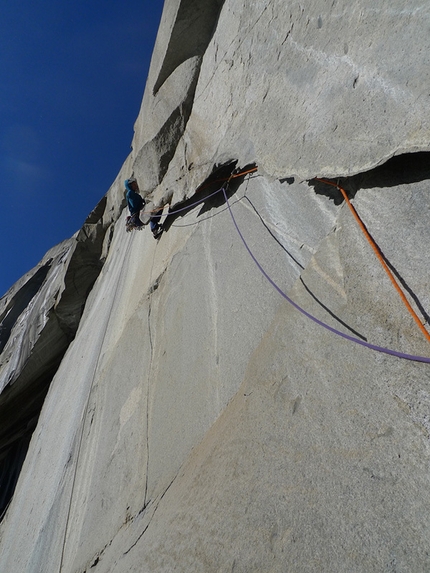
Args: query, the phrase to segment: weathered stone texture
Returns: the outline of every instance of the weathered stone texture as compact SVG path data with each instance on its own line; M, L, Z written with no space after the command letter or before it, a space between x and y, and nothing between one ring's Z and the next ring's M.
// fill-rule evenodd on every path
M429 344L402 303L339 192L312 178L324 176L339 179L427 328L430 320L430 250L428 33L430 7L415 1L310 2L203 2L171 0L166 3L130 155L101 205L78 234L97 256L99 274L90 293L84 293L85 308L76 333L53 377L11 504L0 526L0 570L14 573L59 572L65 573L194 572L373 572L430 570L430 420L430 365L373 351L333 333L292 307L267 280L247 252L221 192L193 208L192 203L215 192L233 168L256 164L259 170L230 182L228 196L232 214L253 255L276 285L311 316L355 339L416 356L430 356ZM133 171L143 192L155 202L186 209L167 218L162 238L155 242L148 230L125 234L123 182ZM32 275L35 293L57 293L58 251ZM5 335L8 328L30 328L22 314L17 318L1 307L3 356L10 344ZM76 308L77 300L64 289L57 308L64 302L61 324L68 324L68 308ZM70 263L67 272L80 287L85 273ZM18 292L27 311L23 279L5 302L6 306ZM12 351L10 361L24 356Z
M188 161L197 166L213 164L232 157L239 158L242 165L254 160L269 175L281 178L288 174L304 179L317 175L331 176L348 175L368 170L398 153L428 149L429 133L429 96L424 86L428 84L429 54L425 30L429 23L429 7L424 4L390 0L379 2L377 8L372 0L364 0L353 6L348 2L291 2L273 1L262 3L232 1L224 4L216 32L204 58L191 116L185 138ZM183 151L181 147L177 161L183 164Z

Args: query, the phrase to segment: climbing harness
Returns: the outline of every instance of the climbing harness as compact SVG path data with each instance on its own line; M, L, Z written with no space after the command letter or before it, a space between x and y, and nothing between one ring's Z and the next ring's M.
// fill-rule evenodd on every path
M141 230L144 228L144 224L140 221L139 214L140 213L135 213L135 214L127 216L125 225L126 227L126 232L131 232L134 230Z
M350 201L346 192L340 185L324 179L315 178L316 180L325 184L333 186L339 189L343 196L345 201L364 235L374 251L378 259L393 285L400 296L404 304L418 326L428 341L430 342L430 335L423 325L420 319L410 304L385 261L379 248L371 236L357 212L355 208Z

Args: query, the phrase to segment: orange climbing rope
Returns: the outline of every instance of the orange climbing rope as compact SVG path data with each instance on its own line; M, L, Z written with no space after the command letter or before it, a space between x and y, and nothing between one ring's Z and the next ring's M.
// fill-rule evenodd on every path
M258 167L254 167L244 171L236 173L232 172L232 174L228 177L210 181L206 183L204 183L199 187L197 189L195 193L196 194L198 193L208 186L218 182L226 182L226 181L230 182L231 179L247 175L254 172L258 170ZM157 213L162 209L159 207L154 209L141 212L141 215Z
M202 184L201 186L197 188L196 193L200 192L200 191L209 186L215 183L222 182L230 182L230 180L234 178L241 177L254 172L258 170L258 167L254 167L247 170L236 173L233 171L229 177L219 178L221 179L212 180Z
M422 322L410 304L384 259L379 248L367 230L363 222L354 207L351 203L345 190L338 184L328 180L320 178L315 178L315 180L334 187L340 190L345 201L363 233L374 251L378 259L404 304L414 320L426 338L430 343L430 335L424 326ZM258 170L257 165L247 170L235 173L234 171L227 177L210 181L198 188L196 194L209 185L218 182L229 182L234 178L241 177L254 172ZM149 211L151 213L159 210Z
M428 341L430 342L430 335L422 323L420 319L410 304L384 259L379 248L369 233L354 207L351 203L345 190L338 184L324 179L316 178L317 181L330 185L339 189L343 196L347 205L351 211L359 226L375 253L378 259L401 298L407 309L422 332Z
M254 167L250 169L242 172L234 173L232 174L230 178L234 178L246 175L250 173L252 173L258 170L258 167Z

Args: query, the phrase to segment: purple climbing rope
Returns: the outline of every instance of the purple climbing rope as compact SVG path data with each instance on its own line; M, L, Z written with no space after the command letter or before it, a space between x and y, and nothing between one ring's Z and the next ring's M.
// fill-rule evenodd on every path
M371 344L360 339L344 333L336 329L321 321L302 308L289 297L274 281L266 272L254 255L241 232L231 209L225 189L223 186L222 189L225 200L235 227L243 243L249 254L260 271L268 281L278 292L286 300L297 310L311 320L320 326L345 339L381 353L388 354L403 359L419 362L430 363L430 358L407 354L386 348Z
M223 190L223 187L222 187L210 194L187 206L183 208L182 208L172 211L169 210L166 214L166 217L183 211L188 210L195 206L200 204L217 194ZM141 214L145 214L145 212L144 212Z

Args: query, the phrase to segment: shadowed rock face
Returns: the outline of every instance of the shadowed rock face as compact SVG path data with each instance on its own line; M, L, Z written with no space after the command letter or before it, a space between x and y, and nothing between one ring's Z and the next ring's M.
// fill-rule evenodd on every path
M430 397L429 344L407 311L337 189L320 183L321 176L341 183L407 297L427 329L430 314L429 137L428 53L430 6L400 0L311 2L199 2L168 0L165 6L130 154L108 193L74 238L55 248L1 300L0 417L1 504L6 507L17 478L15 493L0 525L0 570L24 573L45 571L113 573L150 572L351 571L429 571L430 505ZM142 192L156 204L171 204L161 238L156 242L148 231L125 234L123 180L134 172ZM254 165L259 170L231 179L225 194L218 190L234 169L247 170ZM362 342L410 356L407 360L363 346Z
M105 231L101 218L106 205L105 197L87 219L81 231L73 238L51 249L38 266L19 281L1 298L0 331L0 482L1 486L0 509L1 515L12 496L31 436L37 423L38 417L51 381L70 343L75 336L87 297L101 269L102 248Z
M166 80L181 64L190 59L197 57L201 60L215 31L219 14L225 0L206 0L199 2L195 0L181 0L171 32L163 62L153 89L154 96Z
M10 337L13 326L20 315L25 309L37 292L48 274L53 259L50 259L35 272L35 273L7 302L0 318L0 352L2 352Z

